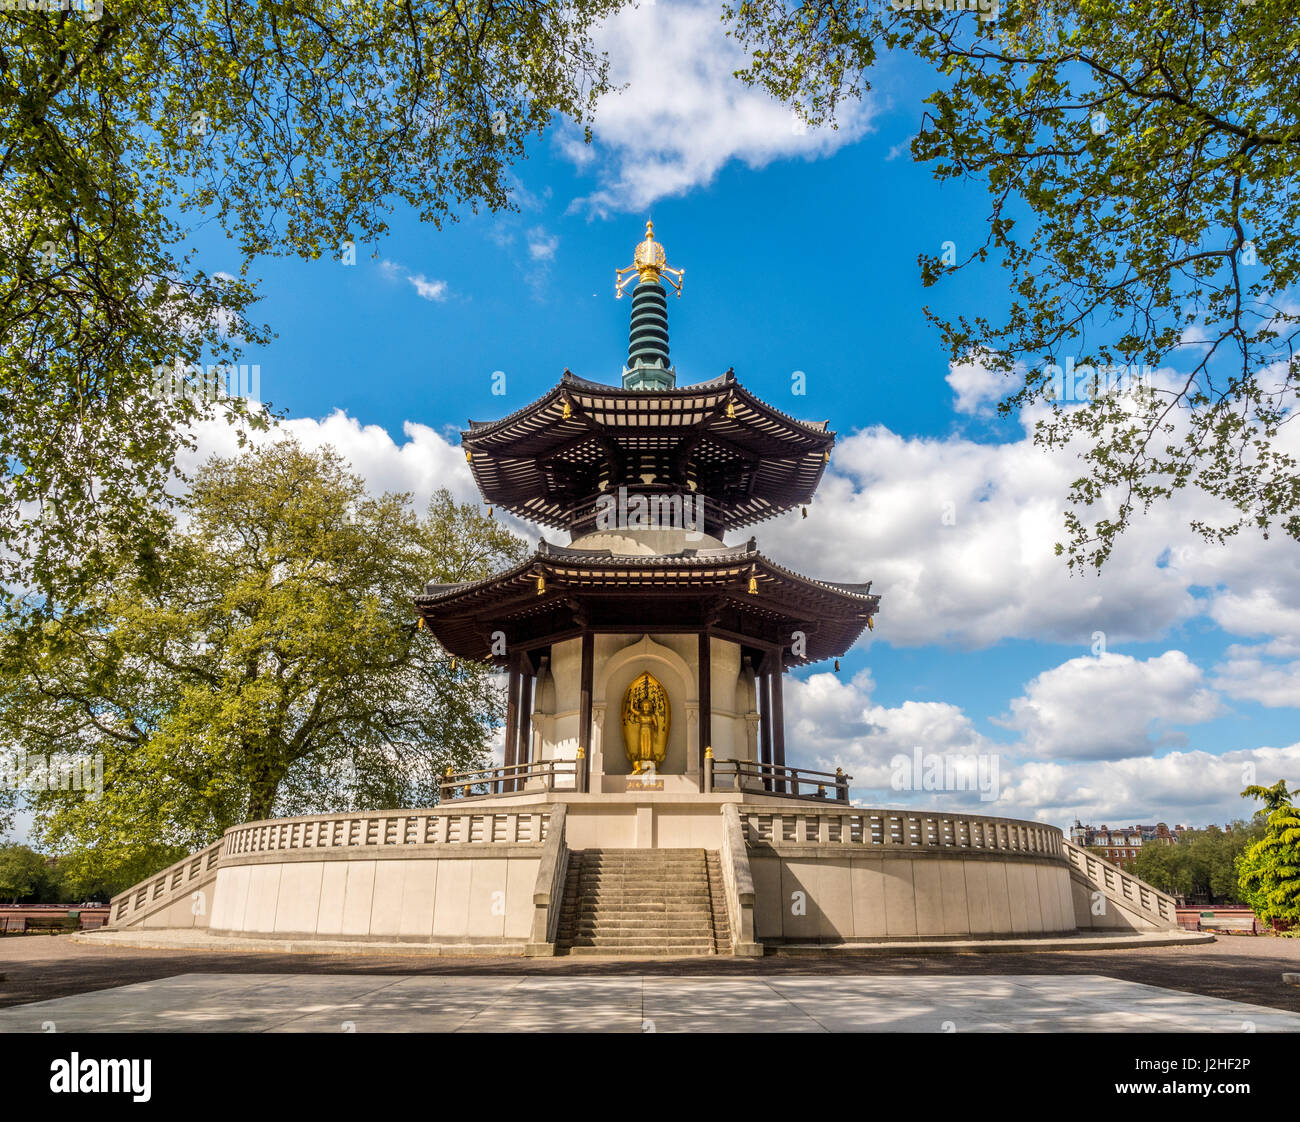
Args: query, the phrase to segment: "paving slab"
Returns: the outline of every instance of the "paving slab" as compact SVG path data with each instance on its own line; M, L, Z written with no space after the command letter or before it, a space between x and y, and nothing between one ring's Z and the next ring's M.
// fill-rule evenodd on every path
M1293 1032L1300 1032L1300 1014L1099 975L1044 975L774 976L444 976L385 974L243 974L191 973L0 1009L0 1032L736 1032Z

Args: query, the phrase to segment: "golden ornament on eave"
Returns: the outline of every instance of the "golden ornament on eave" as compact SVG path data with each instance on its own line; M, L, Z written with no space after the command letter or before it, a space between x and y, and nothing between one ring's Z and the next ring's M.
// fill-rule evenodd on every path
M659 681L646 671L632 681L624 695L622 706L622 723L627 756L634 774L640 774L652 765L657 772L665 761L670 723L670 705L667 693Z

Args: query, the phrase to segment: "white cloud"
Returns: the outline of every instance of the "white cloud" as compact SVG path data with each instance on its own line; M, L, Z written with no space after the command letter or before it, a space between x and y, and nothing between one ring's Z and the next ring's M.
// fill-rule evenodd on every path
M399 445L381 425L366 425L338 410L323 419L291 418L263 433L248 433L249 440L255 444L292 436L310 450L329 445L338 451L366 481L371 492L411 492L413 508L423 510L434 491L445 486L459 502L482 502L461 448L428 426L406 421L403 431L407 439ZM210 455L233 457L240 453L235 429L222 419L211 419L196 429L198 448L182 457L181 466L188 474Z
M1117 759L1153 753L1159 747L1185 743L1186 737L1176 727L1208 721L1223 711L1221 701L1206 685L1202 671L1182 651L1172 650L1144 661L1113 653L1077 658L1038 675L1026 685L1024 695L1010 701L1010 715L994 722L1022 733L1022 750L1039 758Z
M380 262L380 271L393 280L405 280L413 286L420 297L426 300L440 302L447 298L449 286L447 282L442 280L430 280L423 274L413 274L404 265L385 259Z
M442 301L446 299L448 283L440 280L430 281L422 273L407 278L415 288L417 292L423 299L433 301Z
M1074 450L1039 448L1024 429L1018 439L988 444L955 436L905 438L879 425L841 437L806 521L795 511L758 528L759 546L779 561L823 580L872 581L882 600L875 634L862 640L908 645L943 643L979 648L1010 638L1092 645L1094 634L1102 631L1111 650L1124 641L1154 641L1182 622L1207 614L1228 633L1300 640L1300 553L1285 535L1242 534L1224 544L1207 543L1188 527L1194 517L1212 523L1224 516L1222 508L1202 494L1188 491L1135 516L1102 572L1071 573L1054 546L1066 540L1063 511L1072 483L1083 472ZM1279 436L1279 448L1300 454L1300 430ZM1108 497L1085 515L1094 518L1112 515L1116 504Z
M1285 662L1266 661L1264 656L1280 651L1295 654L1294 645L1285 641L1266 644L1229 646L1225 660L1215 667L1215 686L1231 697L1256 701L1267 707L1300 707L1300 660Z
M745 86L732 74L747 63L747 55L736 41L727 37L717 0L683 0L622 9L597 32L597 44L609 54L614 91L602 98L596 110L593 145L587 146L573 131L561 135L560 149L576 166L599 168L599 186L591 195L572 204L595 213L644 210L657 199L674 196L708 183L732 159L756 168L780 158L825 156L867 133L873 111L869 102L848 101L842 109L838 129L804 127L786 107L762 92Z
M1161 756L1084 763L1026 762L1007 775L1004 768L1003 798L995 805L998 813L1005 813L1066 826L1077 817L1087 823L1112 825L1151 824L1156 821L1197 826L1249 818L1262 804L1241 799L1240 792L1254 781L1268 786L1278 778L1300 778L1300 742L1283 748L1266 747L1215 754L1202 751L1170 752Z
M1202 719L1216 704L1198 684L1201 675L1178 651L1144 662L1107 657L1099 680L1080 684L1081 672L1070 662L1033 680L1025 689L1039 707L1032 720L1043 718L1047 705L1058 716L1070 708L1076 718L1086 695L1106 698L1089 717L1097 738L1127 737L1139 753L1112 759L1043 760L1031 758L1044 732L1031 721L1019 742L1001 745L983 736L960 707L940 702L906 702L894 708L874 703L872 675L864 670L848 680L824 673L785 683L787 763L827 771L841 765L853 778L853 797L856 804L1003 815L1067 826L1077 817L1097 824L1167 823L1197 825L1249 817L1259 806L1239 798L1247 784L1300 779L1300 743L1281 748L1263 747L1215 754L1201 750L1173 750L1153 757L1139 738L1150 723L1165 719L1180 693L1188 699L1193 715ZM919 747L927 764L937 757L960 765L974 761L997 777L998 799L983 801L976 786L959 791L896 791L890 762L898 753L908 757ZM1109 707L1126 710L1129 719L1113 720L1104 714ZM1129 680L1151 690L1128 689ZM1124 682L1113 682L1116 672L1128 675Z
M863 670L847 681L831 673L815 673L804 679L789 678L785 687L786 740L789 749L799 752L803 766L831 772L838 765L854 776L854 787L889 787L891 759L899 753L910 754L918 745L933 753L965 754L990 750L990 742L975 730L972 721L956 706L947 703L907 701L893 709L872 702L874 684L869 670Z
M529 230L527 235L529 256L535 261L552 261L558 248L560 239L557 235L549 234L544 227L538 226Z
M886 162L891 162L902 156L910 154L910 145L916 136L908 136L907 138L890 147L885 158Z
M1009 379L1006 374L991 367L980 354L971 354L962 363L950 362L946 380L955 393L954 408L958 413L981 415L992 415L992 406L1010 391Z

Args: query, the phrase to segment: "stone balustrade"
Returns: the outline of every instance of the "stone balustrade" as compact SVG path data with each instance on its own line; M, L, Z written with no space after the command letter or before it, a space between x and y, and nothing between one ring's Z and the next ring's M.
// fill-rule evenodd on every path
M220 840L172 865L111 899L109 926L122 927L139 923L146 916L167 908L180 899L214 878L224 842Z
M1004 818L902 812L882 809L828 808L795 809L745 805L739 809L749 845L791 846L827 844L881 849L902 849L971 850L1062 858L1063 836L1058 828Z
M1095 887L1096 893L1104 896L1112 904L1132 910L1156 928L1171 929L1178 927L1177 904L1174 898L1162 892L1085 849L1065 839L1063 844L1064 854L1073 872ZM1089 914L1100 919L1105 913L1098 913L1089 901ZM1094 926L1109 926L1098 922L1094 920Z
M540 845L545 840L552 812L529 807L518 809L463 811L434 809L310 816L254 822L231 828L223 838L221 853L223 861L245 855L287 851L325 850L364 847L495 844L500 845Z

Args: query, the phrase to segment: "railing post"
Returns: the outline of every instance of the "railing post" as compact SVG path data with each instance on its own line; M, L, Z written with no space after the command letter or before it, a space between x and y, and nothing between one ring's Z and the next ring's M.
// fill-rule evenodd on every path
M714 758L711 746L706 746L704 761L704 793L709 794L713 793L714 787Z
M848 784L842 768L836 767L836 800L844 803L848 803Z
M587 779L585 763L585 749L580 745L577 749L575 764L575 790L580 793L585 793L587 789Z

